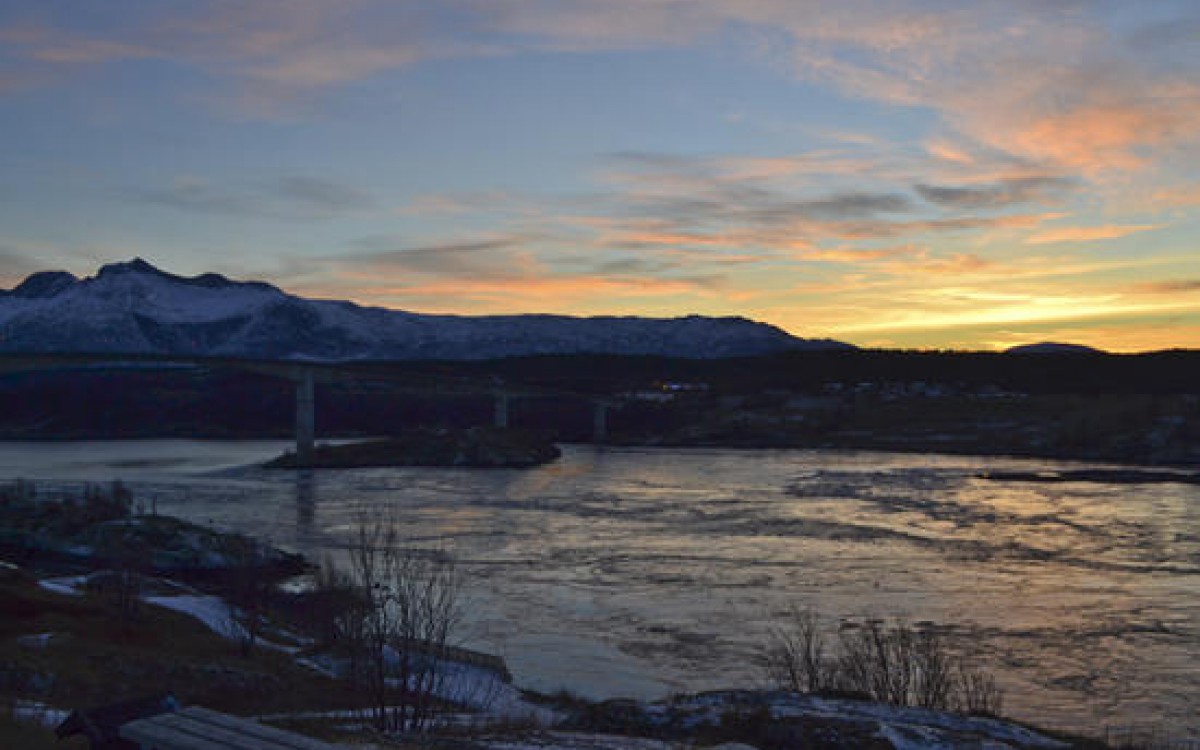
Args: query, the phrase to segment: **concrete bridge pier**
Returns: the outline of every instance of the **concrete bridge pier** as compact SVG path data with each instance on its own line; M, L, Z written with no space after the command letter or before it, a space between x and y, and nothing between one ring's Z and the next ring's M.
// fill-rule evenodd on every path
M315 439L315 392L313 371L305 369L301 371L297 376L295 432L297 461L302 465L311 463L313 455Z

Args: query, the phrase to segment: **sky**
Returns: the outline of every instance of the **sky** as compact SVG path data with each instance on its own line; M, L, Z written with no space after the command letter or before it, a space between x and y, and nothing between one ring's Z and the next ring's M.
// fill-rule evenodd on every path
M1191 0L506 0L106 0L2 0L0 15L0 287L9 288L33 270L64 269L85 277L105 263L141 257L170 272L267 280L293 293L415 311L472 314L538 312L580 315L737 315L773 323L800 337L829 337L868 347L987 350L1052 339L1125 352L1200 345L1200 1Z

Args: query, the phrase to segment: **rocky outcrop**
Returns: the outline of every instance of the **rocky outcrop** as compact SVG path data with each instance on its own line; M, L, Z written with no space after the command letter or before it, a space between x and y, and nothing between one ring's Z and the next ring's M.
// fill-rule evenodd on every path
M277 575L295 574L307 568L302 556L278 550L244 535L222 532L169 516L134 512L132 497L120 484L108 490L90 486L81 497L52 500L39 499L28 484L0 488L0 551L17 560L39 562L64 562L174 575L217 574L251 568Z
M473 467L484 468L527 468L545 464L558 458L562 454L554 443L536 433L519 430L487 428L474 428L466 430L419 430L388 438L338 445L321 445L316 448L310 461L302 463L294 453L287 453L265 464L270 468L355 468L409 466Z

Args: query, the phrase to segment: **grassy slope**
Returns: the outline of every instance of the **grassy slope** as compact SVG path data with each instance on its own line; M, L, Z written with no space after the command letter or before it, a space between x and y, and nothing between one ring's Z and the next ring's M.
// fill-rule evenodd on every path
M0 748L10 748L24 750L80 750L87 747L86 741L78 737L60 744L52 731L36 725L16 720L7 711L0 711Z
M4 617L0 619L0 698L6 693L68 709L103 704L170 690L185 704L199 704L240 715L349 706L351 698L334 682L295 664L289 656L260 649L248 659L239 657L236 645L216 635L190 616L143 604L134 622L124 622L113 605L98 595L64 596L41 589L32 579L21 573L0 570L0 601L4 602ZM55 633L46 647L19 644L19 635Z

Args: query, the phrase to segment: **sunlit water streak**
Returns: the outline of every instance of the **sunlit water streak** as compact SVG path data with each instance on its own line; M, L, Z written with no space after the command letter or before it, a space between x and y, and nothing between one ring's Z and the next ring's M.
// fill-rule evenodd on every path
M842 617L882 616L952 625L960 645L996 671L1006 690L1006 714L1059 727L1097 731L1108 725L1156 725L1179 737L1200 737L1200 530L1200 487L1180 485L1047 484L991 481L980 475L995 469L1043 470L1064 465L1038 461L847 452L607 449L568 446L561 461L532 471L377 469L298 473L263 470L250 465L280 452L279 442L130 441L90 443L0 444L0 476L71 482L123 478L162 512L256 534L311 555L342 554L360 518L394 517L410 543L453 549L472 581L469 644L504 655L521 685L547 690L563 687L591 697L640 696L763 683L757 648L792 604L814 607L833 629Z

